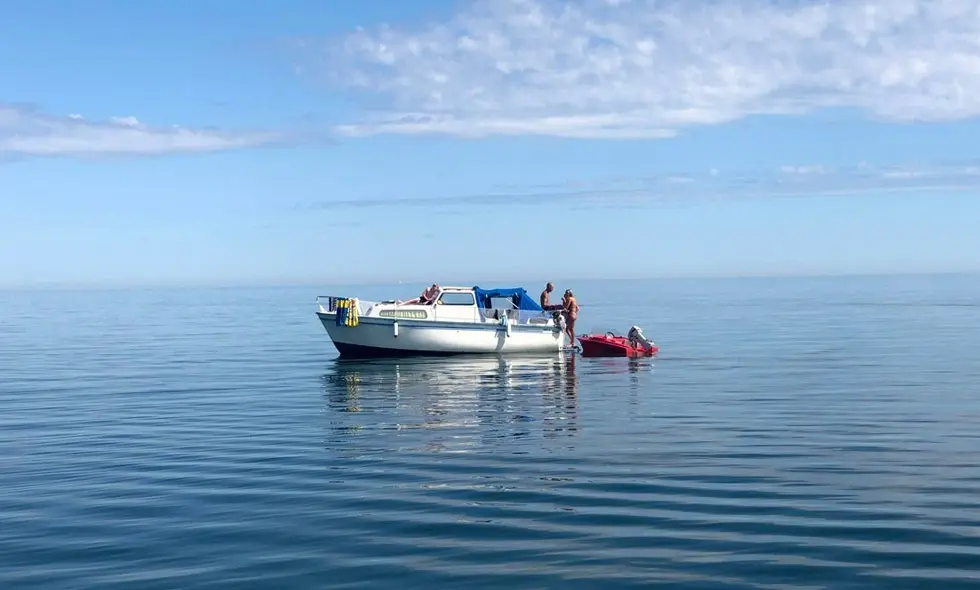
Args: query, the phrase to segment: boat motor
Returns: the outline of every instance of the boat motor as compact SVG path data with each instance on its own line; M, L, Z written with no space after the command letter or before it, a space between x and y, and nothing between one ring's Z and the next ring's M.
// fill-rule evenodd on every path
M627 337L634 346L641 344L646 348L651 348L655 345L652 341L645 337L640 327L633 325L628 332Z

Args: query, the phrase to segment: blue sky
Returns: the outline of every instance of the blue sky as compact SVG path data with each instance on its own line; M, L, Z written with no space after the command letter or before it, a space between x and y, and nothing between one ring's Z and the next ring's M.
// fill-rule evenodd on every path
M52 0L11 0L0 8L0 284L7 286L173 284L528 281L562 278L977 271L980 251L980 0L776 1L586 0L566 4L547 0L292 2L210 0L63 3Z

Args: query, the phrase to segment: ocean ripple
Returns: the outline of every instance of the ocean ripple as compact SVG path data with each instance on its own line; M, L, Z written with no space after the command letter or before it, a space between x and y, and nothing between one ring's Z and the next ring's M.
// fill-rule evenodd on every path
M630 313L633 292L658 293L651 317L633 319L664 347L658 359L587 359L565 355L359 362L338 360L309 310L307 290L88 292L73 297L70 319L58 314L61 299L49 294L6 293L0 299L6 313L0 338L0 473L0 588L140 588L649 588L980 588L980 462L977 337L980 319L961 282L889 284L839 279L825 282L667 283L609 293L607 284L576 288L584 302L602 287L612 302L582 313L603 330Z

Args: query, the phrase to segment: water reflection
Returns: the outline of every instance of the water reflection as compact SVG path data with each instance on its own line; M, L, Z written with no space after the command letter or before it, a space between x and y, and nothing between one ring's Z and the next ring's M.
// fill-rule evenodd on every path
M427 441L429 447L437 450L483 444L502 437L520 437L538 434L548 437L575 434L578 430L578 381L575 357L566 355L542 356L495 356L434 359L383 359L367 361L334 360L322 375L322 383L332 431L346 435L368 431L443 431L453 440Z
M629 388L632 393L636 393L641 385L640 373L650 372L654 370L655 357L623 358L612 357L606 358L582 359L588 362L587 374L592 375L629 373Z

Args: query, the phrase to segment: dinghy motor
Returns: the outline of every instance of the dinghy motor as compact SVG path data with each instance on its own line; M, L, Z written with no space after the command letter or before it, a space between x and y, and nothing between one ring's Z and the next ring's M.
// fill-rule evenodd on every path
M641 347L649 349L655 346L654 342L647 338L639 327L634 325L630 329L628 332L627 337L634 347Z

